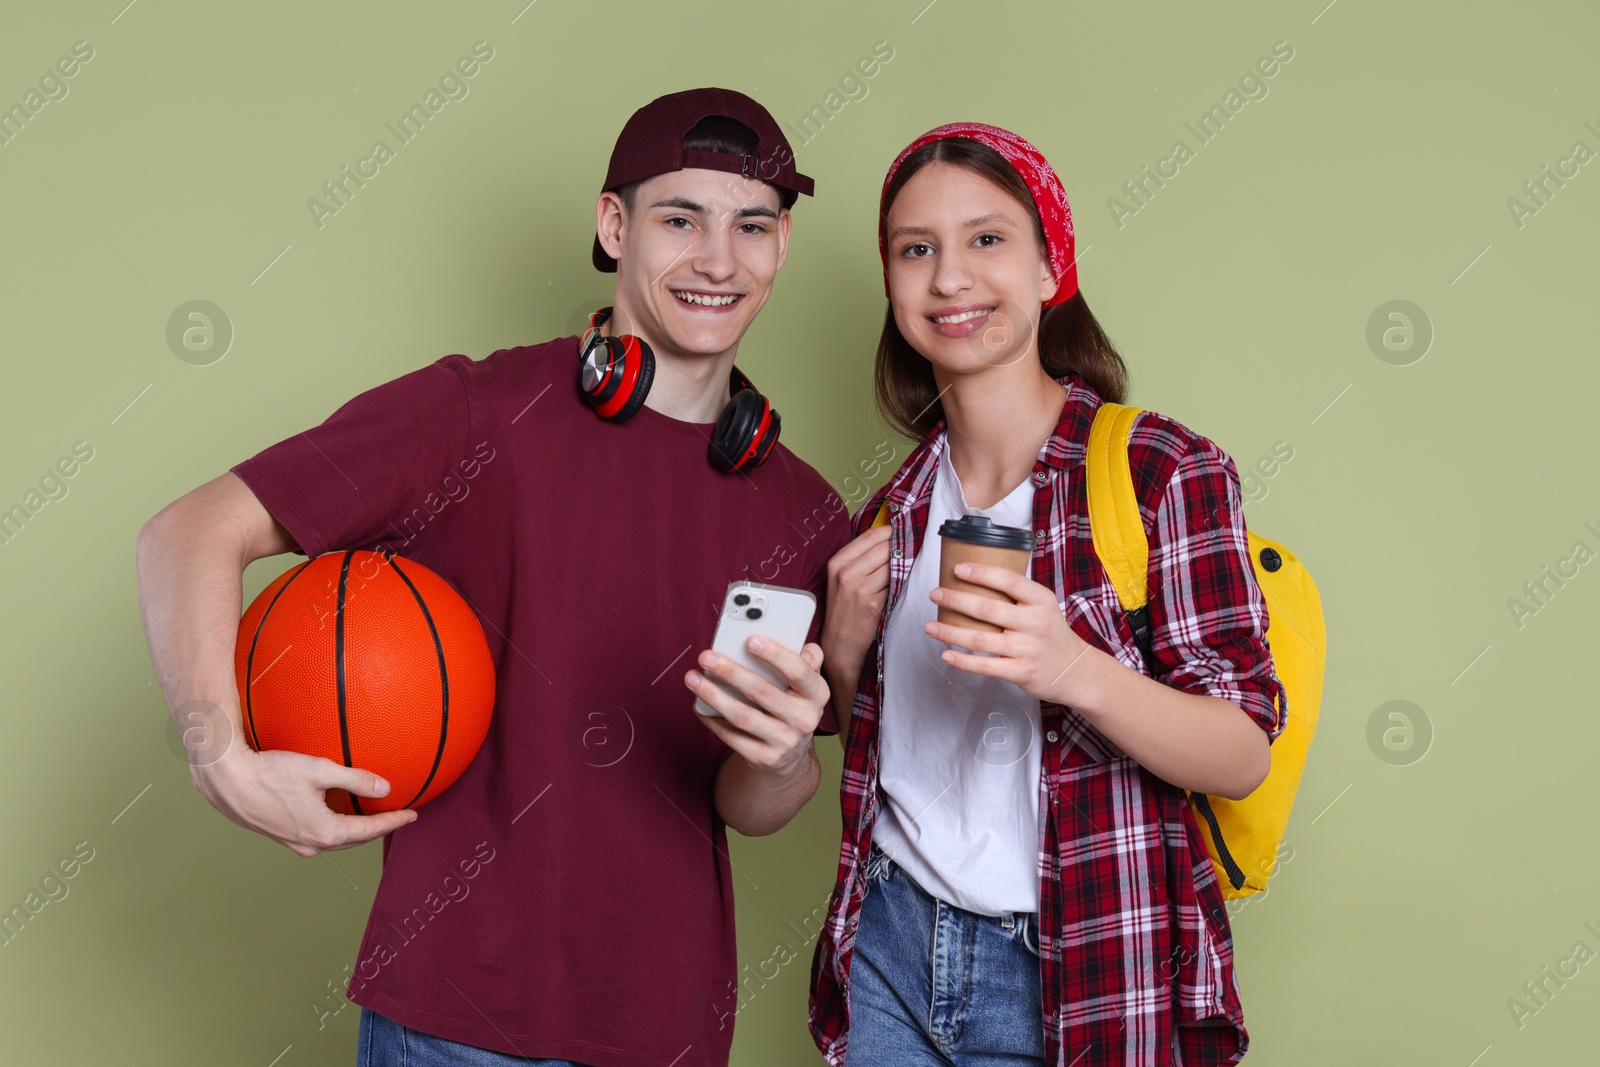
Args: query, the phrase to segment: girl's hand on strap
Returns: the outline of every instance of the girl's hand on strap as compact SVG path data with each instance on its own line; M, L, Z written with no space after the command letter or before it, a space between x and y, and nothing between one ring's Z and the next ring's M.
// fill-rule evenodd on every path
M889 583L890 527L885 525L871 528L845 545L829 560L826 608L819 640L834 665L859 673L866 653L876 635L878 624L886 607ZM840 698L848 703L853 694L843 694Z

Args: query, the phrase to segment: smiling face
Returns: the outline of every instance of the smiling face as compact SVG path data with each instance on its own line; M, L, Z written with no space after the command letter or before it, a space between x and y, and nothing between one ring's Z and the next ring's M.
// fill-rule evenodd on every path
M1027 208L988 179L963 166L934 161L919 169L902 187L889 209L886 222L887 275L894 320L905 340L939 370L953 374L973 373L988 367L1014 364L1035 351L1041 303L1055 294L1057 285Z
M766 183L727 172L692 168L655 176L637 185L630 211L615 192L602 193L597 204L597 228L603 249L618 261L615 316L616 330L641 336L657 350L684 356L717 356L735 347L769 296L774 278L785 259L790 221L789 211L780 209L778 190Z

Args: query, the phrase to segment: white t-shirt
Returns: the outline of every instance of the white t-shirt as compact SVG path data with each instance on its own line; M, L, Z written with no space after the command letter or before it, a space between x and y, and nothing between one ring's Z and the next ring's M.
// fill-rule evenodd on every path
M880 726L879 781L884 797L874 823L873 840L930 895L984 916L1038 911L1038 794L1040 778L1040 701L1010 682L967 672L939 658L948 645L925 633L924 624L936 618L937 606L928 595L939 584L940 524L970 513L989 517L995 524L1031 528L1034 486L1028 477L990 509L969 508L952 463L947 439L932 492L928 522L903 595L889 619L884 640L883 696Z

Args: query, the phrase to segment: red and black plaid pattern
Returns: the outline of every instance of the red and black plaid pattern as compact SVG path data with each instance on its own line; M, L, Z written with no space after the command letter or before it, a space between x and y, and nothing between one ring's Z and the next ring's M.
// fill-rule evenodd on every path
M1144 769L1070 707L1043 701L1039 860L1039 935L1046 1062L1057 1067L1179 1067L1237 1063L1249 1045L1233 966L1231 930L1221 891L1184 791ZM1033 580L1055 590L1063 613L1078 636L1124 663L1182 691L1221 697L1243 708L1273 740L1280 734L1289 708L1266 643L1267 608L1251 566L1236 465L1218 446L1173 420L1147 410L1136 418L1128 442L1136 492L1150 544L1149 584L1154 663L1147 668L1091 541L1083 463L1090 425L1101 398L1076 374L1057 379L1068 391L1059 422L1035 465ZM863 533L885 501L892 513L889 603L853 702L841 787L843 835L835 890L813 960L809 1026L828 1063L842 1067L848 1036L848 983L878 796L878 728L882 680L882 642L924 536L932 489L947 440L943 420L852 519L853 536Z

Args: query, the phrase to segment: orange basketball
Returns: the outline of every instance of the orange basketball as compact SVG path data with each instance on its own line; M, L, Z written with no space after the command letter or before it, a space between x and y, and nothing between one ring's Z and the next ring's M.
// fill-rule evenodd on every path
M469 765L487 735L495 697L494 668L485 635L471 607L448 582L426 567L393 554L357 550L326 553L284 572L257 596L241 619L234 657L246 740L253 750L292 750L375 772L391 783L389 793L382 798L356 797L338 787L325 791L330 808L348 814L369 814L425 804L451 785Z

